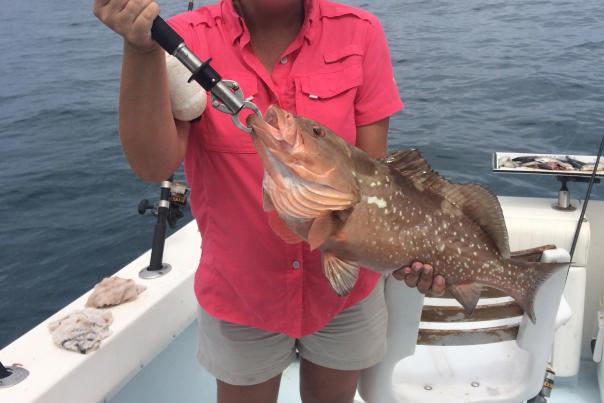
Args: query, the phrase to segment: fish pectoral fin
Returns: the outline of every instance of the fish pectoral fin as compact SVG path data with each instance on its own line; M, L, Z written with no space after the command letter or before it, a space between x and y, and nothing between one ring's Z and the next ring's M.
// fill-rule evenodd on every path
M262 192L263 210L266 212L274 211L275 209L274 205L267 191L266 191L263 187Z
M483 288L481 284L475 283L471 283L467 284L462 284L452 285L448 287L448 289L452 295L463 307L467 315L472 315L473 312L477 304L481 294Z
M323 266L324 272L332 287L338 295L343 296L349 294L358 279L359 269L358 265L343 260L328 252L324 252L322 257L323 261Z
M335 223L334 218L330 212L326 213L314 219L308 234L308 241L311 250L314 250L321 246L333 233L335 229Z
M268 221L269 225L274 232L285 242L289 244L295 244L299 243L303 241L299 236L289 229L287 225L279 216L277 212L274 210L267 213L268 215Z

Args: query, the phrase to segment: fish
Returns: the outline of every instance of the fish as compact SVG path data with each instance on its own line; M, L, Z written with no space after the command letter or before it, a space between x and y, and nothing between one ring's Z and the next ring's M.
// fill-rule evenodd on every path
M556 158L531 155L533 156L521 156L513 158L509 157L500 158L498 163L500 168L527 168L554 171L580 171L584 172L589 171L593 171L594 164L590 164L574 159L567 155L563 158ZM598 171L604 171L604 167L602 168L598 168Z
M584 164L586 165L582 166L580 170L584 172L593 172L595 165L596 164ZM598 172L600 171L604 171L604 165L599 165L596 171Z
M386 274L417 261L432 264L435 275L443 275L447 289L469 315L473 312L485 286L496 288L513 297L532 322L536 321L533 304L537 289L562 265L553 263L528 262L511 257L507 231L501 207L495 194L479 184L454 184L435 172L417 149L405 149L381 159L374 159L321 124L271 105L263 118L254 115L247 118L253 141L264 168L262 191L263 208L267 212L269 225L284 241L290 243L307 242L311 249L321 251L323 271L337 295L347 295L355 285L361 267L380 273Z
M500 159L499 164L500 167L507 168L516 168L520 166L520 163L517 162L512 160L510 157L508 157Z
M542 169L559 170L570 170L574 169L573 165L564 161L552 158L544 157L540 157L535 159L535 161L539 162Z
M587 164L583 162L570 157L569 155L565 156L565 161L570 164L576 169L580 169Z
M538 157L536 156L519 156L521 157L516 157L511 160L515 162L522 164L523 163L525 163L535 161Z
M527 161L529 162L524 162L520 164L521 167L526 168L535 168L535 169L540 167L541 163L540 163L536 161Z

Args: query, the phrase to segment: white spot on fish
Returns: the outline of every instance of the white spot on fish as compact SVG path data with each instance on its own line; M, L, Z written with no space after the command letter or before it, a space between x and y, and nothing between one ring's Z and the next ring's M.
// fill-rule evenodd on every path
M384 208L387 206L387 202L384 199L373 196L369 196L367 200L368 204L374 204L378 207L380 208Z

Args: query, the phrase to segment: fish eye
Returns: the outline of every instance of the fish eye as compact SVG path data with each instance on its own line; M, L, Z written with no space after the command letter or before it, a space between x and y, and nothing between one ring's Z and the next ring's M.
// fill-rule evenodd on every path
M319 127L314 126L312 129L315 136L318 137L324 137L325 135L325 133L323 129Z

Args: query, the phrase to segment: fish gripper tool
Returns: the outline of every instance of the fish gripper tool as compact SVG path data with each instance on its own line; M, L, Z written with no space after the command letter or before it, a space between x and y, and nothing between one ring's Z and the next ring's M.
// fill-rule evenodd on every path
M242 123L239 114L246 109L250 110L255 114L262 118L260 110L252 101L251 97L246 99L238 83L231 80L224 80L210 64L211 58L205 61L200 59L186 46L182 37L159 16L152 22L151 37L167 52L179 60L192 74L188 81L196 80L206 91L211 92L211 98L212 106L220 111L231 115L235 126L246 132L250 133L251 129Z

